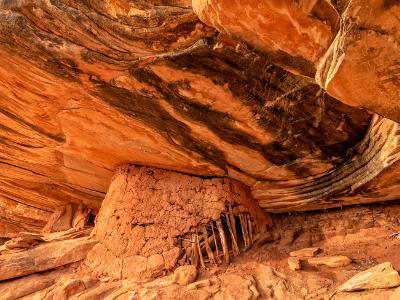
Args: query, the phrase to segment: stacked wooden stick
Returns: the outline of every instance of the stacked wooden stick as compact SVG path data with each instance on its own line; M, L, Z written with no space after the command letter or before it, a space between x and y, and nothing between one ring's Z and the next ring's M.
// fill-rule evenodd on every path
M227 211L221 215L220 219L210 222L191 235L191 248L186 250L186 256L191 264L196 266L200 264L200 267L205 268L207 263L217 265L223 262L228 264L232 256L236 256L250 248L254 241L255 229L249 213L245 212L238 212L233 209L232 206L228 206ZM236 223L240 224L240 232L237 229Z

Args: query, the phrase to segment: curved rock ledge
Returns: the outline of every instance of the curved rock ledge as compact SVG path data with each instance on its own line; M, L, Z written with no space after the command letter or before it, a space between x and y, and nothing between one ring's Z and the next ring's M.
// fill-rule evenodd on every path
M379 114L398 122L400 121L399 89L400 77L399 71L400 53L399 48L400 16L400 6L397 1L377 0L367 2L360 0L348 0L340 1L318 0L313 1L305 0L260 1L250 0L239 1L217 0L193 0L193 8L202 21L238 41L247 43L259 51L268 53L277 64L292 72L312 78L332 96L350 105L365 107ZM286 56L282 63L280 56Z
M378 176L387 168L391 166L400 160L400 139L399 124L387 119L374 115L369 129L363 141L356 148L357 153L348 161L336 168L320 174L299 180L276 182L272 184L259 182L253 186L252 191L254 196L258 201L261 207L268 211L288 211L288 206L291 206L290 210L294 209L305 210L310 207L321 206L321 208L328 206L343 206L347 201L341 199L343 196L352 195L361 187ZM395 198L400 196L400 191L392 196ZM274 187L282 186L278 189Z
M373 116L365 107L396 121L398 112L397 59L398 22L396 16L399 6L376 0L367 7L359 1L340 1L331 5L329 1L262 1L252 7L253 1L193 1L193 8L189 1L79 1L75 0L41 1L0 1L0 149L0 235L12 237L20 231L39 231L57 208L71 202L84 205L96 213L101 205L116 167L122 163L145 165L206 177L225 177L240 181L248 185L265 209L273 211L292 211L397 199L399 195L397 153L391 161L392 134L388 120L373 121L379 130L367 132ZM361 151L356 148L363 140L371 142Z

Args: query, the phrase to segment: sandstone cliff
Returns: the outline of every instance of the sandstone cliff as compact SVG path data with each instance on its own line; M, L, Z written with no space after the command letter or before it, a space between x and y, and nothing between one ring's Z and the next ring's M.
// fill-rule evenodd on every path
M204 176L230 177L247 184L262 207L269 211L295 211L395 199L400 195L397 179L399 174L398 161L399 81L399 4L395 1L377 0L367 3L360 1L199 1L141 1L0 1L0 150L0 236L8 236L22 230L39 231L56 208L70 202L82 203L97 212L105 195L114 169L124 161Z

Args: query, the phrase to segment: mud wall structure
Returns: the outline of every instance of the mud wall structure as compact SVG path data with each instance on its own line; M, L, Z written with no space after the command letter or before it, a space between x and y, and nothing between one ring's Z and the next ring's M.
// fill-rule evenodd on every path
M98 276L109 276L113 278L154 277L173 269L178 265L191 264L201 267L208 263L215 264L229 262L231 255L238 255L249 247L259 234L265 230L270 220L268 215L258 207L251 195L249 188L243 184L229 179L205 179L150 167L140 167L126 164L119 167L115 173L109 190L97 217L94 233L99 242L89 254L84 264Z

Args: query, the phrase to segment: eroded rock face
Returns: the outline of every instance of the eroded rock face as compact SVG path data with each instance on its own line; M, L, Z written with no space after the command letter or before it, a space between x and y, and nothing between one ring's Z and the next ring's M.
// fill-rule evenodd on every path
M269 53L277 62L291 70L310 77L315 72L314 65L327 50L333 40L339 24L339 15L330 2L325 0L319 1L263 1L249 0L243 1L193 0L193 6L194 10L203 22L230 36L244 41L260 51Z
M234 2L224 1L202 1L193 0L193 9L205 23L236 40L251 46L260 51L268 53L271 60L292 72L315 78L316 82L333 96L351 105L366 107L396 121L399 121L397 61L399 57L397 34L400 23L397 17L400 7L397 3L378 1L366 4L359 1L342 1L331 3L331 1L290 1L268 2L238 1ZM253 194L263 208L274 210L284 210L288 201L298 203L298 210L307 207L306 201L315 207L319 203L324 207L323 201L316 200L336 193L331 190L339 186L340 190L346 190L342 184L351 184L347 187L352 191L363 185L368 176L362 178L355 174L377 173L378 165L387 168L387 163L375 165L371 160L367 171L356 170L346 163L341 166L341 170L330 170L325 174L308 178L302 183L295 179L293 188L286 187L286 192L279 188L275 191L277 184L258 182L253 186ZM278 62L277 56L281 51L293 59L285 59L286 65ZM388 121L388 127L383 130L386 137L388 128L392 126L397 133L397 123ZM332 175L343 182L334 183L328 178ZM351 159L359 167L361 159ZM318 48L317 44L326 41L325 46ZM393 140L396 150L398 143L398 137ZM343 169L353 169L350 176L344 174L349 172ZM350 183L353 176L357 177L354 185ZM303 59L308 62L309 68L305 68ZM376 158L385 156L376 153ZM302 32L306 28L310 28L307 33ZM311 71L313 65L316 72ZM325 183L319 185L320 180ZM375 126L372 121L371 128ZM281 185L291 184L287 182Z
M400 106L398 100L400 50L399 52L400 6L397 1L377 0L366 2L361 0L355 1L304 0L300 1L258 1L248 0L244 1L194 0L193 7L198 16L207 24L237 40L245 42L260 51L269 53L279 64L279 56L289 56L280 65L291 71L311 77L315 77L317 83L334 97L351 105L364 107L396 121L400 121Z
M83 228L88 224L89 218L91 215L91 210L81 204L79 205L69 203L69 204L57 208L55 212L52 214L47 223L41 232L47 233L63 231L73 228L79 229Z
M53 269L85 259L88 253L97 242L97 241L87 236L88 232L86 230L75 236L64 232L64 234L52 239L47 240L31 249L23 249L23 251L16 251L8 253L1 251L0 260L0 281L6 280Z
M256 234L265 231L270 221L268 216L255 204L247 187L241 183L226 179L205 179L149 167L138 167L126 164L119 167L114 176L111 185L98 216L94 233L99 242L89 254L84 267L98 276L120 278L148 278L155 277L175 268L179 264L189 264L203 266L207 257L209 263L215 264L223 260L229 260L229 250L235 252L233 244L234 235L237 240L236 245L240 247L239 237L245 243L245 236L252 237ZM228 222L226 218L232 218L235 210L241 217L241 225L244 218L247 225L241 226ZM210 236L205 245L198 242L205 229ZM235 227L235 235L229 233L231 224ZM236 232L236 229L248 229L247 233ZM224 221L225 231L220 225ZM216 235L210 235L215 231Z
M81 204L97 212L105 195L115 168L122 163L128 162L203 176L233 178L249 186L255 199L266 211L295 211L334 207L352 204L396 199L400 196L397 179L399 175L397 123L375 116L363 109L347 105L363 106L396 120L397 108L396 102L398 5L373 0L368 7L359 1L337 1L267 1L196 1L160 1L65 1L4 1L0 3L0 140L0 236L14 237L21 231L39 232L56 209L70 203ZM335 50L332 45L339 45L345 55ZM344 104L325 93L320 87L324 88Z

